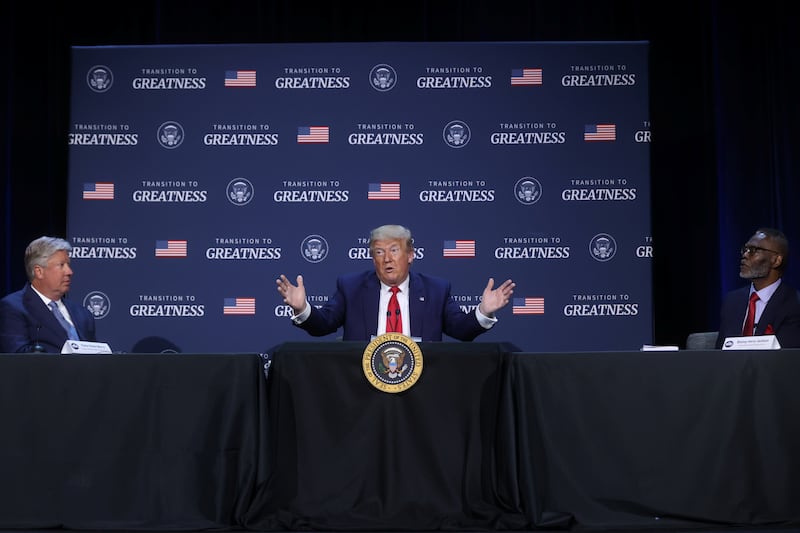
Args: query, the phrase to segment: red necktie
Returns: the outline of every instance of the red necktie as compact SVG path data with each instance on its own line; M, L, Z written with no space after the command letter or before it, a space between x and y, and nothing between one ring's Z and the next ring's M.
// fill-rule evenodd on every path
M403 333L401 313L397 295L400 290L399 287L394 286L389 289L392 293L388 305L387 312L386 333Z
M756 309L756 302L759 298L758 294L754 291L750 296L748 310L745 323L743 330L743 336L752 336L754 333L754 329Z

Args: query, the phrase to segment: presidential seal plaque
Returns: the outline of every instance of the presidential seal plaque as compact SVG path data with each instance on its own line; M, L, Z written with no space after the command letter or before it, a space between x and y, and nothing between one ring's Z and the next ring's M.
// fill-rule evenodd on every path
M367 380L378 390L389 393L395 393L407 390L417 382L423 370L423 358L421 350L415 341L401 333L386 333L374 338L365 349L362 359L362 367Z

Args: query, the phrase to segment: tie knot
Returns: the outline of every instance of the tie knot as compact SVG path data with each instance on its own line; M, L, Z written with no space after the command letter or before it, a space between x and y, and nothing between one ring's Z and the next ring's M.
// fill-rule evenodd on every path
M56 301L52 301L49 303L49 307L54 311L56 311L58 308L57 302Z
M750 301L753 302L759 300L759 296L758 296L757 292L752 292L750 296Z
M393 295L396 295L400 291L399 287L395 286L391 286L393 287L390 287L390 293L391 291Z

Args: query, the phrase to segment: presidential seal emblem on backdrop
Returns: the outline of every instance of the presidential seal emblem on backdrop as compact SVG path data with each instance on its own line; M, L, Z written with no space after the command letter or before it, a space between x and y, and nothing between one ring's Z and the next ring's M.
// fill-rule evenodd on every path
M362 359L362 368L367 379L376 389L389 393L397 393L408 389L416 383L423 371L423 358L421 350L415 341L401 333L386 333L375 338L369 343L364 352Z

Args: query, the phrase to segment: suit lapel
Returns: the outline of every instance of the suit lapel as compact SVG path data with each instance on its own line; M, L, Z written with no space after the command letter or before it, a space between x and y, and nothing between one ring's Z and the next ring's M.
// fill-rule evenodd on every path
M63 328L51 311L34 291L32 287L28 286L24 295L24 305L33 319L38 323L49 328L53 328L57 327L63 330Z
M424 285L420 276L410 272L409 275L409 312L411 321L410 333L412 337L420 338L424 338L424 327L425 297L426 297Z
M51 310L47 307L29 284L23 296L23 304L30 315L36 326L41 326L41 330L38 335L40 341L48 340L53 344L58 346L67 340L68 335L58 320L53 314Z
M369 339L371 335L377 334L377 321L379 303L381 286L376 274L373 272L364 278L363 286L363 290L359 291L361 295L361 312L362 318L361 323L365 325L372 325L372 327L368 327L363 338Z
M754 335L763 335L768 325L775 327L775 319L782 308L788 293L787 293L785 284L781 283L767 303L759 319Z

